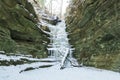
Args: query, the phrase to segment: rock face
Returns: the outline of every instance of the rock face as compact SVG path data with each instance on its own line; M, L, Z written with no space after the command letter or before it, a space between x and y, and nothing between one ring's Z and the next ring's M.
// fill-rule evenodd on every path
M83 65L94 66L100 68L108 69L116 71L119 71L120 69L120 30L120 0L72 0L72 1L69 8L68 9L69 14L67 18L66 17L67 29L70 34L69 36L71 40L70 41L73 45L75 49L74 55L78 60L79 62L85 64Z
M46 56L46 52L45 50L46 44L43 44L43 41L47 40L46 39L44 34L38 29L36 25L37 21L36 15L32 6L27 0L0 0L0 51L4 51L8 53L14 52L14 53L31 54L35 57L37 56L40 57L44 57Z

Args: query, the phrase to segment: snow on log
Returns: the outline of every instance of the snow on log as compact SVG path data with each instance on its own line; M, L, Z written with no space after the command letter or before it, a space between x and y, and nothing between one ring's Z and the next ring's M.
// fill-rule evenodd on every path
M60 69L63 69L65 67L65 63L67 58L69 55L69 49L67 48L63 57L62 62L61 60L61 65Z
M37 27L43 32L47 34L51 35L51 33L44 30L39 26Z
M5 54L5 51L0 51L0 54Z

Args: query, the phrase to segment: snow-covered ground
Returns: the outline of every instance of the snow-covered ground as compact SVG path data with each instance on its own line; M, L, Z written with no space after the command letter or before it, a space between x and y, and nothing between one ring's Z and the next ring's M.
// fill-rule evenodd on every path
M51 61L55 61L55 59L47 58L42 59L32 58L32 55L24 55L20 54L16 56L17 55L12 55L8 56L4 54L0 54L0 61L3 60L7 60L8 61L12 60L16 61L22 59L26 59L32 61L49 61L47 60Z
M88 67L78 67L80 68L76 67L67 68L60 70L59 67L60 69L60 65L55 63L39 62L35 62L37 63L28 64L13 66L0 66L0 80L120 80L120 73L118 73L110 71L104 70ZM20 73L18 73L22 70L23 70L28 67L36 67L42 65L52 65L50 64L54 65L54 66L47 68L43 68L27 71Z

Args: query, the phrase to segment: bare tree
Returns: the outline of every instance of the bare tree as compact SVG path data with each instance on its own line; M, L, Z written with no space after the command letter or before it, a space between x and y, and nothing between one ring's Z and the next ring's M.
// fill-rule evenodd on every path
M53 7L52 9L53 4L52 3L53 0L50 1L51 7L51 16L53 13L52 14L53 10L52 12Z
M63 0L61 0L60 12L60 16L62 19L62 14L63 4Z

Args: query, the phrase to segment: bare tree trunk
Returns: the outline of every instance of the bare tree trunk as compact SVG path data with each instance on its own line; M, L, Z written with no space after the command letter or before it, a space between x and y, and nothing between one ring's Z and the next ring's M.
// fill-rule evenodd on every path
M60 16L62 19L62 14L63 4L63 0L61 0L61 4L60 11Z
M51 0L50 5L51 3L51 16L53 14L52 11L52 5L53 7L52 2L54 0Z

